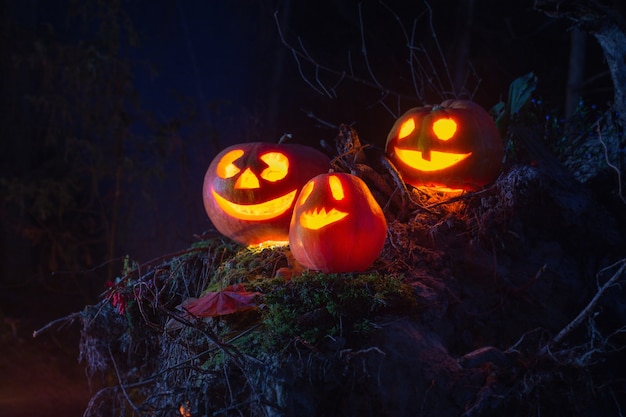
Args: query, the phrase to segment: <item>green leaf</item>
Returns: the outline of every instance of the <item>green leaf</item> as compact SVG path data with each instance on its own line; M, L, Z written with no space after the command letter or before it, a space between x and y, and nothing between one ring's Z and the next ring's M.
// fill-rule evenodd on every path
M510 84L507 103L500 101L493 106L489 111L494 120L499 131L504 137L508 129L508 126L515 115L519 113L529 100L536 87L537 77L531 72L523 76L517 78Z
M508 107L507 111L510 116L517 114L528 101L536 88L537 78L532 71L524 76L519 77L512 82L509 89Z

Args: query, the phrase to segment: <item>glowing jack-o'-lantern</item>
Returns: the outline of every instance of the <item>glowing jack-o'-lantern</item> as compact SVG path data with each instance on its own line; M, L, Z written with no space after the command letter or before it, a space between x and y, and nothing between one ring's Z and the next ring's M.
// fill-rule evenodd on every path
M401 174L404 181L414 186L432 187L443 191L462 190L474 191L495 180L501 170L504 151L500 134L491 116L478 104L465 100L448 100L437 106L429 106L410 109L395 122L388 136L386 144L386 153Z
M386 236L387 224L382 210L365 183L358 177L345 173L326 173L312 178L302 189L294 208L289 235L290 250L295 259L307 268L327 272L353 272L362 271L370 267L382 250Z
M205 175L203 189L203 201L206 212L216 229L224 235L243 244L252 245L270 242L287 244L288 238L288 230L295 199L302 186L311 178L330 169L330 160L326 155L311 147L295 144L276 144L257 142L234 145L226 148L213 159Z

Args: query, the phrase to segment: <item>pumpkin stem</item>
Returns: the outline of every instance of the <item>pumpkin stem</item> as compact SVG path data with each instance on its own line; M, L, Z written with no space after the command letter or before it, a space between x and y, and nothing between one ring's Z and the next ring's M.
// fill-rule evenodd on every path
M278 144L282 144L292 139L292 134L288 133L284 133L280 138L278 142Z

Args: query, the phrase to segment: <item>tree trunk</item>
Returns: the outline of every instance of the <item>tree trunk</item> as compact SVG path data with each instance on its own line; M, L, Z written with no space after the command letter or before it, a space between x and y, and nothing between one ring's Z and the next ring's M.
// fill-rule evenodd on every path
M578 29L574 29L570 34L570 52L568 70L568 77L565 102L565 118L570 119L575 112L581 98L581 90L585 71L586 45L586 34Z
M612 77L614 88L614 108L619 115L622 126L626 126L626 34L621 28L616 25L611 25L607 24L602 26L599 30L593 33L602 48Z

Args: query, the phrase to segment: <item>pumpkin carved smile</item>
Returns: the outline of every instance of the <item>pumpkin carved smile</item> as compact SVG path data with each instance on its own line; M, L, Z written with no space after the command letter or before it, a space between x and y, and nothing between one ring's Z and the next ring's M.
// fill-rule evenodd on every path
M395 153L399 159L408 166L417 170L429 172L432 171L436 171L448 168L469 157L473 153L455 153L435 151L429 151L430 157L428 159L423 156L423 152L395 147Z
M282 196L265 202L254 204L239 204L232 202L221 196L214 190L212 190L213 197L218 206L227 214L233 217L248 221L260 221L272 219L281 215L291 208L293 202L297 193L297 189L291 192Z

